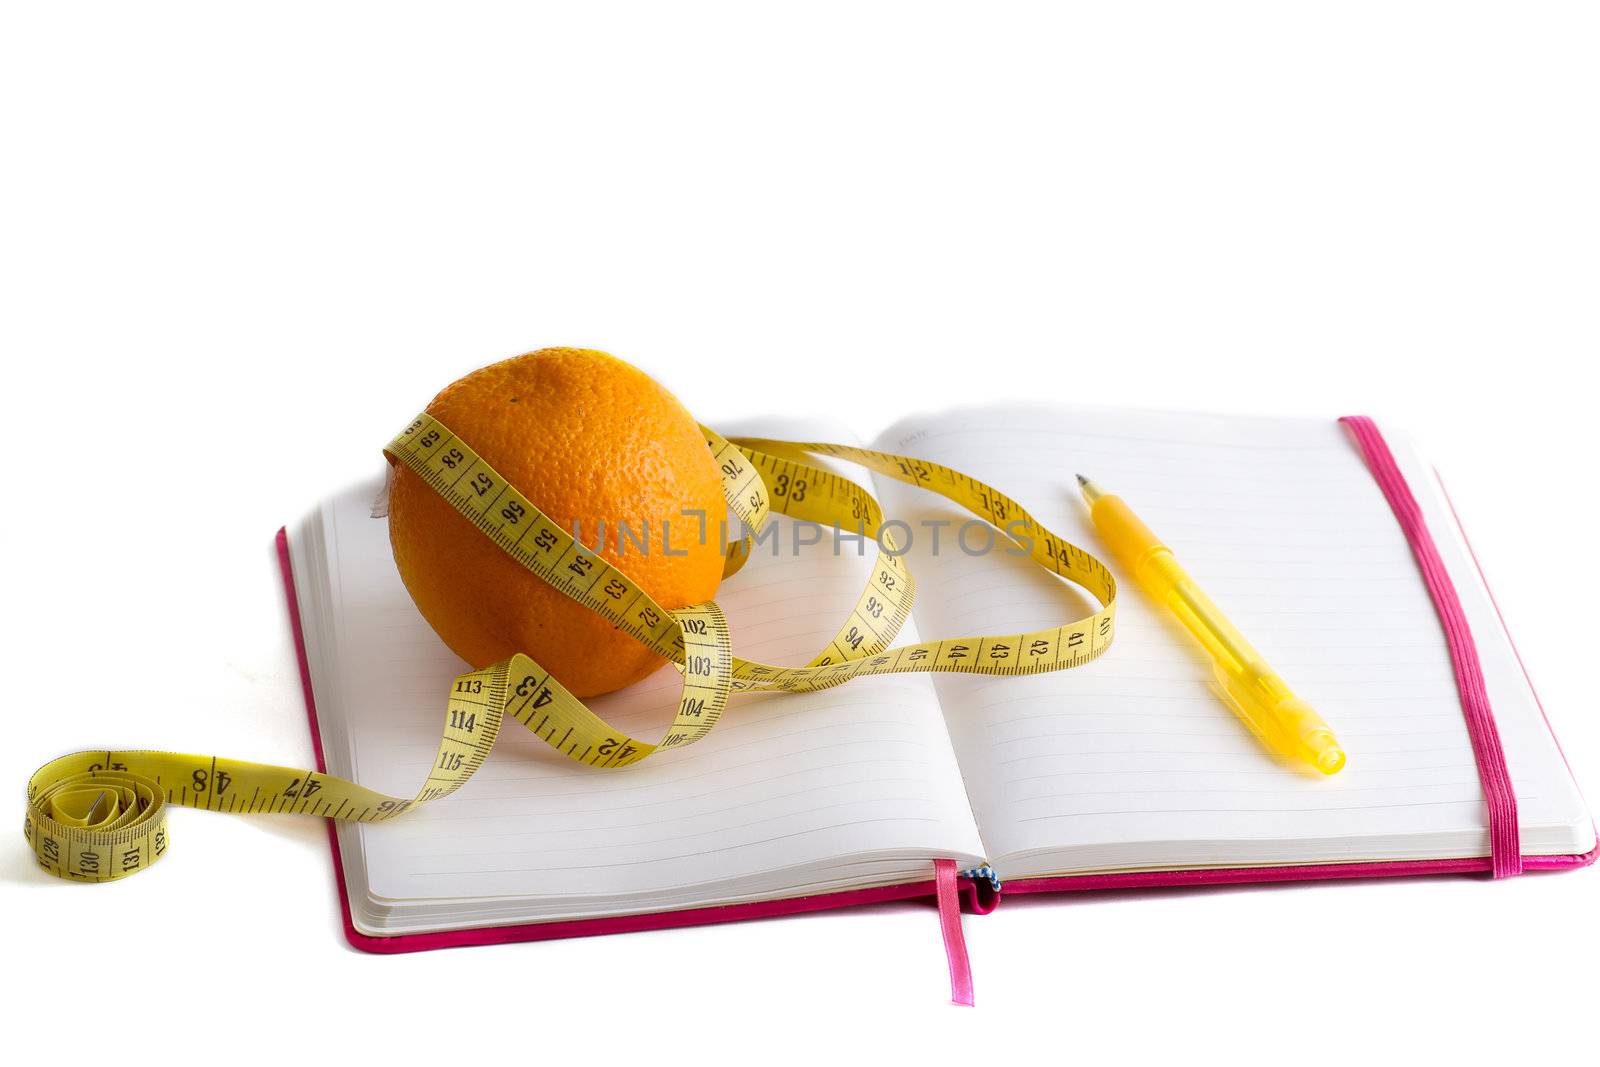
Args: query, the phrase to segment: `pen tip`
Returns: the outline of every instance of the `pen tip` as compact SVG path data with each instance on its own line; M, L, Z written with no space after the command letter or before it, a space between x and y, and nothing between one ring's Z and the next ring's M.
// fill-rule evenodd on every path
M1076 478L1080 486L1087 486L1089 483L1089 479L1081 474L1076 474Z

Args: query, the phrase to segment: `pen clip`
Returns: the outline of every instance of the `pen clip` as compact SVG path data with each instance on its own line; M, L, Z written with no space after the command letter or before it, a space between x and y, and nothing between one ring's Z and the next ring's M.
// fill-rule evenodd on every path
M1213 662L1213 689L1222 701L1235 711L1238 718L1244 722L1258 741L1271 747L1260 718L1262 709L1238 680L1219 663Z

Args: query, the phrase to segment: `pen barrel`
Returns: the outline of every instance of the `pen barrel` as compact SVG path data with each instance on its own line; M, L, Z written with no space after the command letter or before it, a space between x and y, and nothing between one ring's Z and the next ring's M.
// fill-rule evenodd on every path
M1091 519L1115 559L1154 600L1168 609L1211 657L1222 694L1240 718L1268 749L1327 774L1335 774L1344 766L1345 756L1330 728L1306 702L1295 696L1255 649L1190 578L1172 553L1119 497L1101 494L1091 502Z
M1262 658L1188 575L1172 553L1119 497L1107 495L1099 497L1091 507L1091 518L1113 556L1151 597L1168 609L1209 654L1241 672L1246 664Z

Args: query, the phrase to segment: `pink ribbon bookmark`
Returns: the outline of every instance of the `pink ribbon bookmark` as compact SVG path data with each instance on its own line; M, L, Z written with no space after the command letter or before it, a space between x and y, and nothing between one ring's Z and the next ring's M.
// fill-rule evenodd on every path
M934 860L937 903L950 976L952 1002L959 1005L974 1006L973 980L962 928L956 865L952 859Z

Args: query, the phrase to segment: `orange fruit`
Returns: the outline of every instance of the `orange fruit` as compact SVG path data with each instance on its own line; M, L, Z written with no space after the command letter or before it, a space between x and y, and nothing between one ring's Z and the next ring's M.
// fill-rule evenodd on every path
M710 600L722 576L723 556L715 533L702 537L700 521L683 511L702 511L712 532L727 513L718 471L695 420L670 392L640 370L603 352L554 347L524 354L475 371L444 389L425 409L463 439L549 518L593 549L603 521L604 539L597 553L618 567L667 609ZM665 662L607 620L559 593L521 566L409 469L396 465L390 490L388 530L399 573L421 613L449 647L476 669L524 651L580 697L612 692L643 678ZM620 536L619 522L626 524L631 540Z

